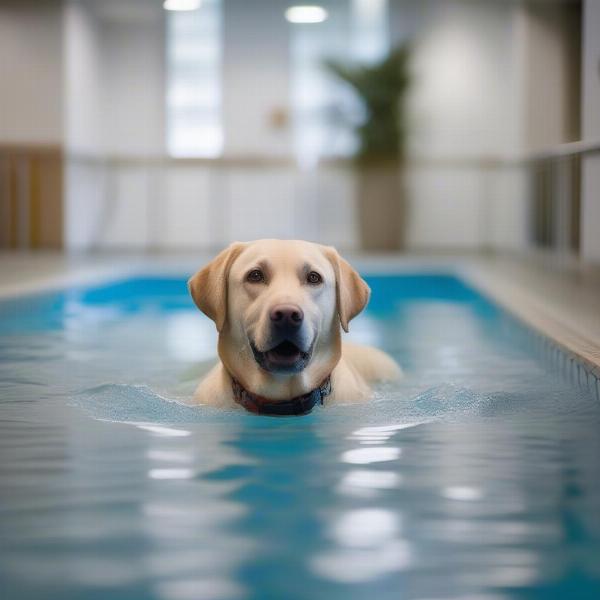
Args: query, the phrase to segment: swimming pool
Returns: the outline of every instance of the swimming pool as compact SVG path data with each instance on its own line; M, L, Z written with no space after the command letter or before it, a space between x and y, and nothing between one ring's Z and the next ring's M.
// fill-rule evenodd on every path
M366 277L374 293L367 311L352 322L350 338L381 347L396 357L407 373L401 384L379 390L376 400L365 406L320 407L307 417L271 418L183 405L216 350L214 325L192 306L183 277L138 277L90 288L75 288L0 302L0 586L2 599L156 598L165 600L302 598L407 599L600 598L600 405L597 380L579 376L579 367L453 275L417 274Z

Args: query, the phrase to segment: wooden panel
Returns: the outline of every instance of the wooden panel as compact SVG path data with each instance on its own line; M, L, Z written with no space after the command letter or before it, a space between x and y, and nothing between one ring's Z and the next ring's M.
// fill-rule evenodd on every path
M53 248L61 248L63 244L63 161L60 153L54 156L47 157L41 162L40 179L43 183L40 210L40 247Z
M29 246L32 248L40 248L41 232L41 196L42 190L40 178L40 161L39 157L33 157L30 162L29 167L29 190L30 194L29 211Z
M9 170L8 174L9 180L9 233L8 248L16 248L18 240L18 228L19 224L18 219L19 210L18 201L18 175L16 167L16 161L14 156L9 156Z
M0 154L0 248L7 248L9 244L10 218L10 203L9 196L10 192L9 175L10 166L8 157Z
M63 158L61 148L57 146L13 146L0 146L0 248L61 248L63 244Z

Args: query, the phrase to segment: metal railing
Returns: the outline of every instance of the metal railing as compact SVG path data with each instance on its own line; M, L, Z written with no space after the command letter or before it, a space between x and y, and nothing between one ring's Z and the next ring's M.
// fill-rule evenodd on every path
M582 160L585 156L600 153L600 142L572 142L529 154L520 159L528 166L530 174L531 204L532 213L531 226L531 239L534 246L543 249L549 249L559 254L579 256L581 247L581 223L582 217L581 186Z

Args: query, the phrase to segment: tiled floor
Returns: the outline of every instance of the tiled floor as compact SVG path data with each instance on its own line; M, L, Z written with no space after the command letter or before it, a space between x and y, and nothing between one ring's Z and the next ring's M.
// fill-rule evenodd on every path
M552 258L534 257L529 258L474 255L441 256L431 255L362 255L347 256L352 263L365 272L384 272L414 270L441 270L456 271L536 330L552 338L566 352L576 355L596 377L600 377L600 270L570 266L558 266ZM58 253L1 253L0 258L0 297L13 296L37 290L61 287L73 282L94 282L138 272L173 272L191 274L211 257L207 253L165 254L133 254L109 253L70 256Z

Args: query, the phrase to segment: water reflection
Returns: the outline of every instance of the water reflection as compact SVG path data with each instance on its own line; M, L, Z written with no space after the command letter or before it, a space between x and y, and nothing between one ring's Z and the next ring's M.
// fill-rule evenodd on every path
M314 431L312 419L300 420L258 418L245 423L236 437L229 442L233 450L252 464L247 468L240 468L231 463L211 472L207 477L212 481L237 482L228 495L229 499L244 506L246 510L236 524L237 531L252 538L255 543L253 550L238 567L237 578L248 588L256 590L260 580L260 592L250 597L257 598L319 597L319 583L309 576L309 566L304 564L304 557L315 555L321 544L320 524L316 513L334 493L327 471L326 463L331 457L331 450Z
M153 592L158 598L169 600L200 598L229 600L245 596L243 586L232 576L256 544L235 528L246 513L248 507L231 497L240 483L214 478L214 474L235 464L241 467L252 463L251 459L237 452L231 442L236 436L235 428L216 423L208 427L193 428L186 437L166 435L150 429L152 443L145 453L149 463L148 476L152 483L145 491L140 509L140 525L149 546L154 549L147 558L145 565L153 575Z
M464 486L448 486L443 489L441 493L444 497L452 500L467 501L473 501L480 500L483 496L482 492L479 488Z
M392 471L368 470L357 469L351 471L344 475L338 487L338 491L343 494L370 497L376 496L379 490L391 489L399 487L402 482L402 477L399 473Z
M186 468L153 468L148 471L149 478L154 479L189 479L193 478L195 473L192 469Z
M401 453L401 449L397 447L377 447L373 448L357 448L346 451L341 455L342 462L353 464L366 464L391 461L398 459Z
M192 579L179 579L167 582L156 584L155 590L159 598L166 600L234 600L245 596L243 588L239 585L229 580L219 579L212 577Z
M331 535L339 545L349 547L373 547L390 541L398 535L400 528L400 516L392 511L379 508L363 508L342 513L333 523L331 529Z
M179 361L199 362L210 359L214 359L217 340L216 330L212 322L206 319L199 318L197 314L190 312L179 312L170 315L166 322L166 329L165 333L166 349L173 358Z
M142 430L147 431L157 436L166 437L186 437L191 435L190 431L184 429L164 426L160 425L152 424L136 424L137 428Z
M407 569L411 561L410 546L403 540L390 540L379 544L369 549L341 550L323 553L311 560L312 569L319 576L337 583L363 583L373 581L389 574Z

